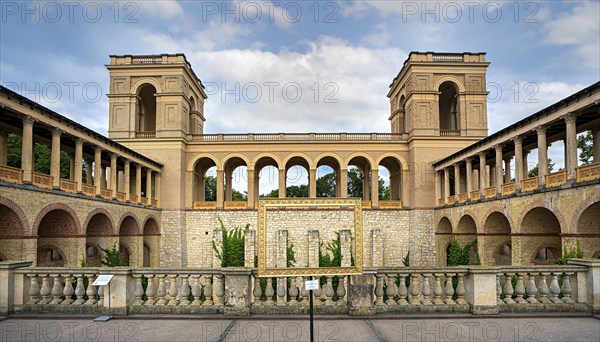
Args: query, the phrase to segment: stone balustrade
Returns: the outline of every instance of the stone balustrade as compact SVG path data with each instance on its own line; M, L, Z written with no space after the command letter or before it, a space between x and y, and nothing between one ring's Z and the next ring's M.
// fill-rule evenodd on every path
M467 201L467 195L466 193L462 193L457 195L458 199L459 204L460 203L463 203Z
M194 201L193 204L193 209L215 209L217 208L217 204L216 201Z
M59 184L60 190L70 193L76 193L77 191L77 187L76 189L77 184L76 182L64 179L60 179Z
M539 188L539 178L537 177L532 177L530 178L524 179L521 186L522 192L527 192L532 191Z
M105 199L112 199L112 190L103 188L101 188L100 191L100 196Z
M403 205L403 202L400 200L382 200L380 201L379 202L379 209L402 209Z
M512 194L516 192L516 183L514 182L510 182L512 183L503 184L501 187L501 192L502 196L507 196Z
M596 163L589 164L581 166L576 169L577 178L577 182L581 182L588 181L600 178L600 162L596 162Z
M53 187L53 177L48 175L34 172L32 174L32 184L41 188L50 189L54 188Z
M259 142L274 141L398 141L403 140L403 134L397 133L278 133L262 134L250 133L248 134L195 134L187 136L189 141L196 142L240 142L255 141ZM449 131L451 136L460 135L458 131ZM136 138L142 138L138 134L150 132L140 132L136 134Z
M489 187L484 189L484 198L487 199L494 198L496 195L496 187Z
M13 183L22 184L23 180L23 170L18 168L11 167L3 165L0 165L0 181L8 182Z
M558 187L567 182L567 172L568 171L565 170L553 173L552 173L545 176L545 180L546 186L547 188L554 187Z
M167 269L141 268L49 268L29 267L32 263L16 262L0 262L0 286L4 289L0 299L0 314L21 313L51 313L74 314L106 312L110 303L112 315L143 314L214 314L237 315L262 314L307 314L310 292L304 288L304 281L313 278L309 276L258 278L255 268ZM455 313L496 314L500 312L600 312L600 260L575 259L568 265L545 265L525 267L502 266L494 267L469 266L434 268L366 268L364 275L313 277L320 280L320 288L312 292L316 312L323 314L367 315L401 313ZM115 275L107 288L89 286L100 273Z
M470 199L473 201L479 200L481 195L479 190L474 191L470 192Z

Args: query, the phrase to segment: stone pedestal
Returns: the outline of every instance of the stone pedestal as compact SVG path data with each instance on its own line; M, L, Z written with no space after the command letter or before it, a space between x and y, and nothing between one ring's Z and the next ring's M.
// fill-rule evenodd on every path
M0 316L11 314L14 310L15 300L15 293L24 288L23 284L16 284L15 279L14 269L31 266L32 262L16 262L0 262Z
M600 313L600 260L596 259L572 259L567 262L573 265L586 266L588 269L586 277L580 277L578 272L577 281L577 293L578 295L577 302L585 301L587 304L589 309L595 314Z
M374 300L374 289L375 283L373 274L368 274L367 270L365 275L359 275L349 276L348 293L349 314L354 316L367 315L375 315Z
M245 316L250 315L250 307L252 283L251 275L251 271L246 269L223 269L224 280L225 282L224 305L224 314L234 316Z
M497 303L496 288L496 275L499 269L493 268L481 268L470 268L465 277L465 298L471 307L471 313L477 315L489 315L498 314L499 310Z

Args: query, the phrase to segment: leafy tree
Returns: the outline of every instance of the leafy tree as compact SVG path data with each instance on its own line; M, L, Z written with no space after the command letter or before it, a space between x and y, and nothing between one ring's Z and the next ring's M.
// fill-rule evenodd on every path
M114 244L112 248L108 249L101 248L101 250L105 253L105 257L101 260L102 264L108 267L115 267L120 266L121 253L119 249L116 247L116 243Z
M528 176L529 178L538 176L539 174L539 166L537 163L536 166L529 171ZM548 171L551 172L554 170L555 164L556 163L552 163L552 161L549 157L548 162Z
M205 201L216 201L217 185L216 178L212 176L205 176ZM242 193L236 190L237 189L232 189L232 201L247 201L247 192Z
M335 173L329 173L321 177L317 178L316 183L316 187L317 197L336 197L336 184Z
M357 168L352 168L348 170L348 197L355 198L363 198L363 183L364 177L362 171Z
M577 148L581 150L579 157L582 164L587 164L591 162L593 157L593 137L591 131L588 131L584 134L582 134L577 137Z

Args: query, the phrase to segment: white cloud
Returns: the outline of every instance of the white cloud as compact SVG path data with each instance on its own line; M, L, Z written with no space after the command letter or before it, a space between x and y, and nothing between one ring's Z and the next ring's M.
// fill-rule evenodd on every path
M166 20L184 16L184 11L180 4L175 0L155 0L151 1L135 1L141 11L146 13L151 16ZM122 2L128 2L127 0Z
M561 15L552 20L548 19L544 22L543 31L544 35L543 42L548 44L555 45L569 46L573 48L576 60L581 61L575 63L589 68L600 69L600 2L584 2L576 4L570 13L561 12Z
M371 33L363 37L362 41L372 46L377 47L386 47L392 38L392 35L388 32L387 27L385 23L382 23L374 26Z

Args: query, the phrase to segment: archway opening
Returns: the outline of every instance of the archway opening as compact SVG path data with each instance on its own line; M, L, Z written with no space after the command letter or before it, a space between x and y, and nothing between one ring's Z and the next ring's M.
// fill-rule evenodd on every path
M447 81L441 84L438 90L439 92L439 114L440 130L445 131L455 131L459 130L458 121L459 123L458 112L458 87L453 82Z
M193 178L194 176L193 202L216 201L216 164L212 159L204 157L199 159L195 164Z
M109 218L103 213L96 213L89 221L86 228L86 263L88 267L98 267L102 266L102 255L100 252L100 248L104 248L106 249L112 247L110 237L112 234L113 228Z
M137 130L140 132L152 132L156 131L156 90L154 86L150 84L143 84L138 90L138 100L137 105L138 109L137 118Z
M120 266L129 266L130 262L130 251L127 245L123 243L119 243L120 261Z
M62 209L54 209L45 214L38 226L37 256L38 266L62 266L66 265L68 261L66 256L63 250L67 250L67 239L77 237L77 226L75 220L71 214Z
M477 233L476 225L474 219L469 215L464 215L459 221L459 222L457 226L457 233L459 234L476 235Z
M348 164L348 198L361 198L366 201L370 199L370 182L369 177L371 166L367 158L358 156L351 159Z
M224 173L225 189L224 193L225 197L224 201L247 201L247 187L248 183L247 166L244 160L238 157L230 158L225 164Z
M270 157L262 157L255 164L255 193L257 197L271 197L275 198L279 197L278 188L279 190L279 174L277 161Z
M520 254L524 256L530 255L529 260L522 260L522 263L545 264L552 264L555 259L561 257L561 237L560 239L561 228L559 220L553 212L543 207L536 207L527 212L522 221L521 228L521 233L524 235L519 237L524 250Z
M158 255L156 254L159 249L160 243L160 229L158 225L154 218L150 217L145 221L143 229L143 267L158 267L159 265Z
M497 248L495 253L494 258L495 265L511 265L512 263L512 248L510 244L508 243L501 243Z
M382 200L402 200L402 167L400 162L398 159L391 157L385 157L379 164L379 198ZM385 170L385 172L381 171Z
M337 160L332 157L324 157L317 163L316 176L316 197L326 197L330 198L337 197L341 197L341 189L339 185L340 166Z
M302 198L309 197L309 164L303 157L294 157L286 162L286 197L291 198L297 197Z

